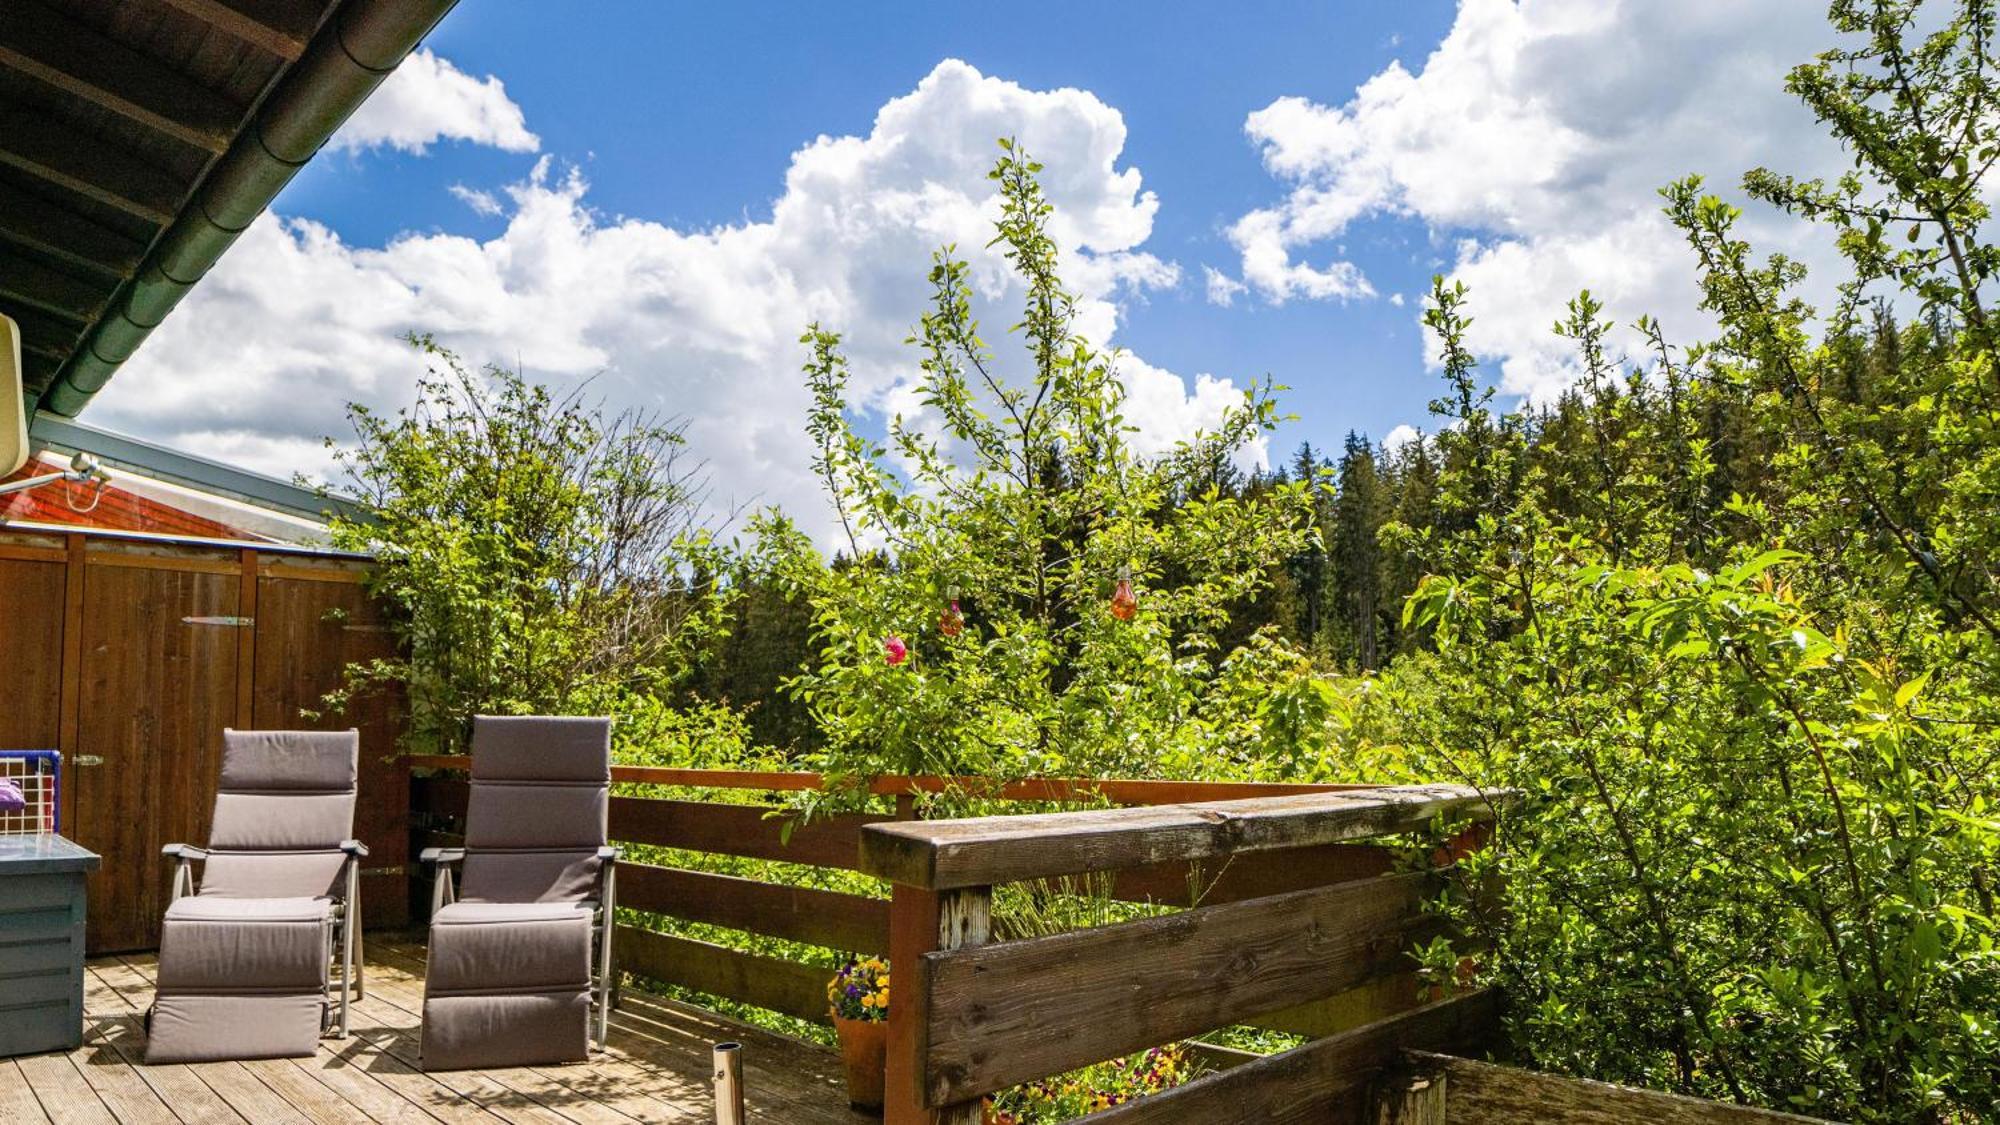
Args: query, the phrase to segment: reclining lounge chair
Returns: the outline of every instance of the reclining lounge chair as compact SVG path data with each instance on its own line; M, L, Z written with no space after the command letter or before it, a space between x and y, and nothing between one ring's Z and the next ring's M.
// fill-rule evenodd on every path
M367 849L351 837L356 796L358 732L225 731L222 766L208 848L172 843L164 853L177 861L161 938L154 1003L147 1013L147 1064L312 1055L330 1023L346 1038L350 997L361 995L358 955L358 862ZM330 1022L330 961L341 963L338 1020ZM198 894L191 867L203 863Z
M473 726L471 779L464 848L426 849L421 858L436 868L423 1015L421 1062L425 1070L536 1065L586 1060L593 1037L601 1048L607 1032L616 850L606 846L610 754L609 719L478 716ZM453 868L460 868L455 894Z

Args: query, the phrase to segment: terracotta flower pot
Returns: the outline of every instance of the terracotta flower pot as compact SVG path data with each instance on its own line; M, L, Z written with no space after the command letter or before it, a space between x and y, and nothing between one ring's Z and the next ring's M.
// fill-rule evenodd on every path
M879 1109L884 1105L887 1022L849 1019L834 1017L850 1104L857 1108Z

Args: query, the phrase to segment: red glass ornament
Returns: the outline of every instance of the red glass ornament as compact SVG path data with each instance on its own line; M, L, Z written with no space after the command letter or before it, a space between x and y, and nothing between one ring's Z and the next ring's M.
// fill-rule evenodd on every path
M940 616L938 624L940 633L946 637L955 637L961 634L964 628L964 616L956 598L952 598Z
M1120 621L1130 621L1136 613L1138 603L1130 578L1120 577L1111 599L1110 610L1113 616Z
M898 636L891 634L886 639L884 643L884 654L885 662L890 666L897 666L904 662L908 655L908 648L904 641Z

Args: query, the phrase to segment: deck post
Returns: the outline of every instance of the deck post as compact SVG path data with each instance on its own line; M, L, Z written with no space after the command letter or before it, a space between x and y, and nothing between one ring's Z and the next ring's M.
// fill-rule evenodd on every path
M892 977L885 1090L884 1125L980 1125L983 1110L979 1099L931 1110L925 1083L924 1058L927 1046L923 1033L929 1019L929 984L920 970L923 953L985 945L991 938L991 887L976 887L939 892L897 883L892 889L890 962Z
M943 892L939 896L939 950L964 949L987 944L991 939L991 887L973 887ZM975 1098L940 1108L935 1116L939 1125L983 1125L982 1098ZM927 994L930 986L927 980L925 985Z
M922 1056L924 1048L920 1033L928 1018L929 998L918 971L921 955L938 949L940 897L935 891L897 883L892 888L889 953L892 982L888 1020L885 1089L884 1125L929 1125L932 1121L922 1087Z

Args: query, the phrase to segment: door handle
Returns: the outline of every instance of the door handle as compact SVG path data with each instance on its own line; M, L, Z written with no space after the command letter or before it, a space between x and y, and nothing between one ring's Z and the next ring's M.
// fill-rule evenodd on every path
M75 767L87 767L100 766L104 764L104 758L99 755L84 754L76 756L70 760Z

